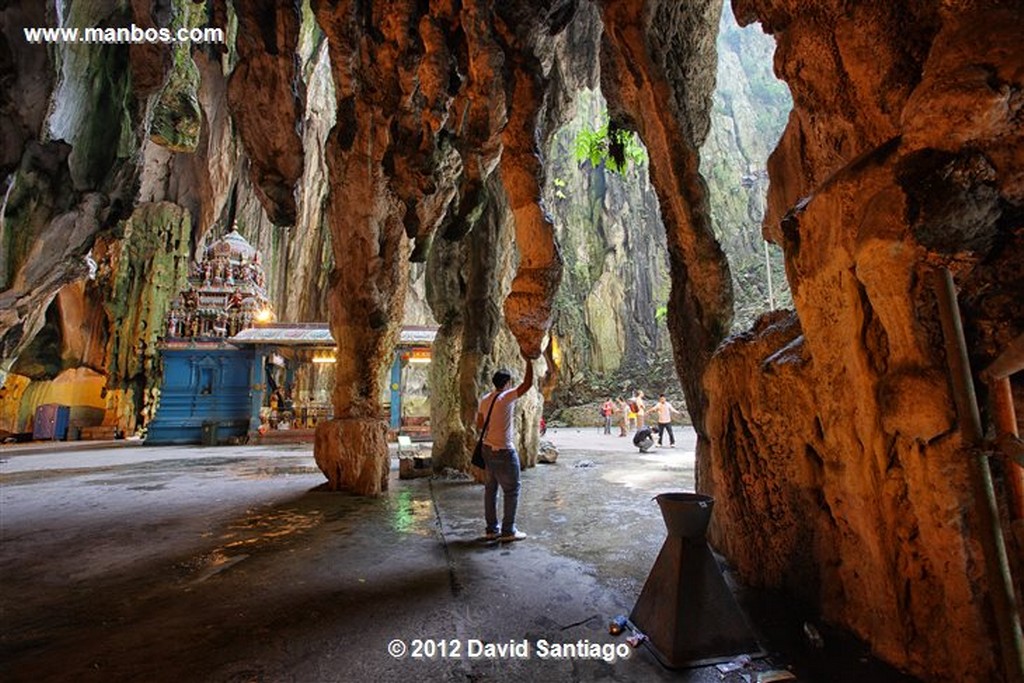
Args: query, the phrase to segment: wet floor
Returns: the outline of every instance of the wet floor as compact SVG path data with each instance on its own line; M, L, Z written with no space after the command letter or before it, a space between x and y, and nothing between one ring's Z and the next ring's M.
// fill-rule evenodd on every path
M760 635L770 655L724 677L713 667L668 672L643 648L633 650L606 629L611 618L630 612L666 535L654 494L693 489L694 434L683 429L677 447L641 454L625 440L587 430L562 430L549 434L562 451L557 463L524 472L519 524L530 538L515 544L482 543L482 487L460 479L399 480L394 468L389 493L374 500L323 491L309 447L124 448L81 451L0 450L0 616L0 676L5 681L396 681L601 680L756 681L759 671L792 667L801 681L901 681L846 642L841 651L826 650L801 652L800 617L786 614L792 606L755 595L750 607L769 631ZM556 647L572 643L591 654L572 656Z

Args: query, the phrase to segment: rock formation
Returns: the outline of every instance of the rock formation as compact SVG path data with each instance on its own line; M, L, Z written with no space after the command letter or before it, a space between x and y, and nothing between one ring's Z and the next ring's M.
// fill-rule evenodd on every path
M3 9L4 40L11 48L12 62L4 67L24 95L5 102L3 234L1 315L4 344L0 376L9 368L40 380L83 365L108 376L106 422L129 432L143 426L151 409L158 372L154 354L159 328L148 325L166 310L185 260L234 223L266 255L272 302L283 320L326 320L326 302L307 293L324 289L333 256L321 206L327 190L323 143L334 122L334 95L326 44L308 9L286 69L301 82L294 90L304 97L299 155L303 181L290 201L298 212L291 229L277 228L260 201L267 193L250 182L251 165L228 104L228 83L238 58L233 40L228 46L177 44L172 51L163 45L58 45L50 49L61 68L56 84L46 76L54 69L46 45L25 43L22 26L121 24L133 22L140 27L198 25L207 22L207 8L185 0L162 4L134 3L128 14L109 3L70 3L67 12L55 16L41 3L17 3ZM110 169L86 194L77 189L72 177L89 178L89 167ZM108 115L94 100L123 101L125 108ZM1 424L0 429L23 430L27 422L21 419ZM166 217L174 214L181 228L168 234ZM234 24L231 8L221 7L223 24ZM160 265L173 253L179 261L171 269ZM128 235L145 250L122 244ZM93 90L81 84L95 80L103 86ZM119 130L122 141L113 144L108 137ZM142 358L119 362L145 348ZM42 128L48 141L33 139ZM296 119L292 104L285 117ZM123 300L110 299L116 293L129 296ZM121 292L127 279L136 284Z
M553 138L548 156L548 182L543 199L555 220L557 238L566 263L562 285L556 296L556 315L552 331L561 352L556 393L592 379L595 374L611 374L621 369L634 375L647 371L654 356L669 345L664 329L660 329L656 317L658 303L667 300L669 281L664 235L657 199L650 185L647 165L630 165L622 176L602 166L576 162L573 149L582 130L594 130L606 114L606 103L600 92L583 91L577 95L576 115Z
M735 0L734 8L741 23L757 21L777 40L775 68L793 92L794 112L771 161L766 236L783 246L796 312L773 314L724 346L713 359L705 383L710 400L706 426L712 442L710 457L700 462L699 487L717 498L713 539L750 584L783 587L821 609L824 619L851 628L887 660L925 679L998 680L1000 671L987 582L961 427L953 408L932 281L937 266L951 267L959 284L974 367L981 370L1022 327L1022 205L1021 118L1024 80L1020 9L981 2L949 4L819 2L813 9L781 0Z
M733 332L748 330L759 315L774 308L792 308L792 301L785 275L781 249L772 245L766 250L761 228L765 215L768 183L767 160L786 124L792 104L786 85L775 77L772 70L774 41L753 25L742 30L736 23L730 5L725 4L717 40L718 64L709 135L701 150L701 172L707 181L714 232L729 260L735 298Z
M1024 280L1021 9L995 0L950 3L733 0L740 23L758 22L776 41L775 69L793 92L794 110L771 162L764 234L783 249L795 312L773 312L719 348L732 319L731 272L713 234L698 151L709 130L719 0L544 0L233 2L61 2L55 8L26 0L0 8L2 223L0 237L0 377L21 363L0 397L0 418L17 420L16 395L61 395L58 378L83 382L95 403L103 370L109 419L144 421L152 371L152 320L159 320L190 255L234 222L268 260L269 294L284 317L329 318L339 346L333 420L318 429L315 457L333 487L377 495L388 481L380 380L399 326L412 261L426 264L430 305L441 327L433 373L438 463L465 466L474 404L493 366L542 355L563 262L542 199L550 137L571 114L576 92L600 79L613 124L642 135L663 220L671 280L668 318L675 360L698 438L699 487L717 498L712 538L748 583L785 588L870 642L880 656L924 678L997 680L987 583L959 422L951 400L931 278L937 266L950 267L959 286L974 366L981 369L1022 329ZM208 20L233 35L226 44L172 50L164 46L28 44L22 26L187 25ZM536 402L530 399L519 416L524 464L536 453Z
M3 247L0 287L0 381L43 325L47 307L61 287L88 275L86 256L96 234L129 214L133 203L132 180L136 170L119 142L122 130L131 130L131 117L139 111L126 97L129 84L126 46L63 44L55 48L60 67L54 70L46 46L27 43L21 30L25 26L47 26L48 18L44 3L20 3L3 9L4 94L0 96L4 122L2 174L4 178L0 237ZM68 14L57 18L87 25L101 25L104 20L127 24L134 16L112 2L76 3L66 8Z
M551 73L540 61L551 56L556 37L574 15L575 3L556 2L539 9L535 3L471 3L431 8L403 1L370 8L347 3L312 5L329 42L338 106L338 123L327 144L331 173L330 211L336 264L331 286L331 325L339 346L335 397L335 421L318 426L316 456L332 487L348 486L362 493L377 493L387 484L385 426L380 414L380 377L396 335L408 279L407 255L422 260L442 222L448 219L452 238L467 233L487 198L484 187L490 174L498 172L514 223L521 258L504 305L505 320L526 356L538 359L551 319L551 304L562 270L550 225L538 203L543 176L534 132L549 109L546 99ZM416 241L408 254L408 238Z
M700 144L707 136L715 59L714 42L722 5L714 0L690 3L623 1L601 3L604 26L601 56L601 79L612 119L626 122L639 132L650 155L651 182L658 196L666 232L672 286L667 310L676 363L694 425L702 437L706 399L701 381L713 351L729 330L732 313L732 295L728 264L711 230L705 185L698 171ZM701 438L700 449L707 443Z

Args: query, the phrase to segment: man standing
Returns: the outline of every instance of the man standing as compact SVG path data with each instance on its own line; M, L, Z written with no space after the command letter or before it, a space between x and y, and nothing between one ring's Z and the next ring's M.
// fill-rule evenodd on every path
M611 435L611 430L613 415L616 409L611 397L609 396L602 405L601 412L604 422L604 435Z
M498 370L493 376L494 389L482 398L479 405L476 419L477 429L483 429L486 421L487 428L483 438L483 455L486 467L485 492L485 510L486 536L487 540L514 541L525 539L527 535L516 528L515 522L521 485L519 458L513 443L514 436L513 419L516 401L531 388L533 381L533 362L526 358L526 371L522 383L514 389L507 388L511 382L511 371L504 369ZM496 511L497 489L500 484L503 494L503 517L499 533Z
M664 394L660 394L658 403L648 412L656 412L658 423L658 445L660 448L663 444L663 435L667 430L670 440L670 447L674 447L675 443L674 436L671 425L671 413L679 414L679 411L673 407L671 403L667 402L666 398Z

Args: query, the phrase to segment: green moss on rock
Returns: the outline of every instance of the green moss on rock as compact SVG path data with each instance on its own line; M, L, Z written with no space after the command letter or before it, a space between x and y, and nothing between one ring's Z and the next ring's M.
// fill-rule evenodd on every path
M122 240L112 252L109 294L104 298L111 331L107 351L108 389L134 389L135 410L140 411L158 380L159 369L157 343L164 333L164 319L173 298L184 285L188 273L191 220L187 211L173 202L141 203L122 227Z

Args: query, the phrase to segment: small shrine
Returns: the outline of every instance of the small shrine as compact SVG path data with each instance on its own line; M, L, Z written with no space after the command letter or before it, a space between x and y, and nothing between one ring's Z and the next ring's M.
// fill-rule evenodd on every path
M191 269L187 288L176 297L167 316L167 339L228 338L249 327L262 315L264 321L269 320L269 308L265 288L265 277L259 253L234 228L206 249L204 258Z
M263 363L251 347L240 348L228 342L229 338L272 316L265 290L266 283L260 253L233 229L207 247L201 260L191 269L187 284L171 304L165 323L166 334L160 346L163 371L160 400L155 417L147 429L146 444L218 443L244 439L250 430L250 418L255 402L262 401L264 380Z
M250 439L261 443L313 441L317 423L333 418L331 398L334 386L335 341L326 323L269 323L256 325L230 338L231 345L255 350L257 364L265 367L264 381L253 393ZM417 438L429 438L428 367L432 345L437 333L437 327L404 326L394 351L394 361L390 370L390 383L381 401L390 411L391 432Z
M147 429L146 443L155 445L204 443L313 441L317 423L333 418L334 352L336 344L326 323L273 323L260 254L234 229L205 249L202 259L191 269L187 284L173 302L166 317L164 338L160 344L163 375L157 412ZM429 438L428 369L436 328L404 327L395 349L388 390L382 401L389 408L393 433Z

